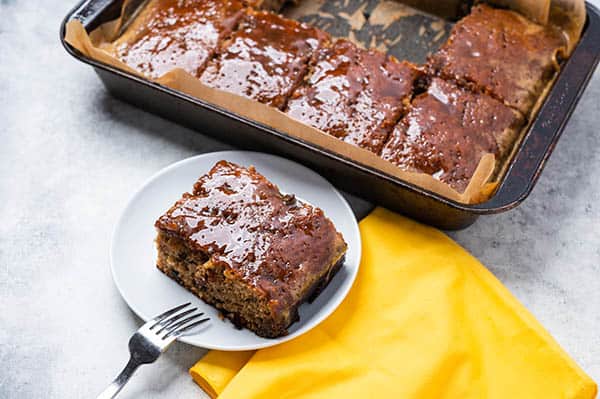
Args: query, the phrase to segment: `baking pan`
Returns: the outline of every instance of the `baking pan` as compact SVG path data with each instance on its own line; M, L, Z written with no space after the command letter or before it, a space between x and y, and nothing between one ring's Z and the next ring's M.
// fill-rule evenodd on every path
M88 32L102 24L118 17L121 11L122 0L84 0L67 14L61 25L60 38L65 49L77 59L93 67L110 93L121 99L181 124L243 148L265 151L294 159L318 171L340 188L390 209L400 212L425 223L449 230L461 229L470 225L481 215L500 213L516 207L529 195L595 69L600 57L600 14L595 7L587 3L587 19L580 41L568 60L563 63L559 75L509 164L495 194L486 202L478 204L464 204L453 201L391 176L325 150L313 144L288 136L281 132L177 91L120 70L84 56L64 41L66 23L73 18L80 20Z

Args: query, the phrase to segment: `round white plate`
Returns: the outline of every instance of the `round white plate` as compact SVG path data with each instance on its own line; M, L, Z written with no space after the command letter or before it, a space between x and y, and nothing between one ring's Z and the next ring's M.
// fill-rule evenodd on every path
M361 255L361 240L356 219L349 205L340 193L326 180L308 168L286 159L262 153L237 151L224 151L204 154L186 159L166 167L147 181L128 203L114 230L111 251L111 264L114 281L123 298L134 312L146 321L168 309L186 302L191 302L210 317L210 321L195 333L181 338L183 342L208 349L229 350L251 350L275 345L287 341L312 329L334 311L346 296L356 277ZM345 263L324 291L310 304L305 303L299 309L300 321L290 326L288 336L272 339L262 338L247 329L236 329L230 321L219 319L218 312L161 272L155 267L157 254L154 241L156 234L154 222L161 215L185 192L191 191L194 182L220 160L227 160L242 166L254 165L258 172L279 186L282 192L295 194L302 200L321 208L343 235L348 245Z

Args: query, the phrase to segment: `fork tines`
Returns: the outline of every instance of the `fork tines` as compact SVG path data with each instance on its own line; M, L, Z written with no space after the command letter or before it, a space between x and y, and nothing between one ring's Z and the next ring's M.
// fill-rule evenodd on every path
M196 308L186 309L192 304L188 302L171 309L161 314L150 321L153 324L148 328L164 339L171 337L177 338L193 328L209 320L208 316L199 320L197 320L205 314L203 312L195 313L198 309ZM159 330L153 330L159 326Z

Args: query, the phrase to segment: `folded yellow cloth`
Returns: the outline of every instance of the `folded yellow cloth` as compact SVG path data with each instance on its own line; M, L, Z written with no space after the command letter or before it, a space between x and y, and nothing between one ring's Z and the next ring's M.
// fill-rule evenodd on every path
M190 370L192 376L209 394L223 399L266 398L395 398L419 399L428 398L486 398L490 399L537 398L595 398L597 386L558 345L533 317L487 269L443 233L382 209L378 209L360 223L363 257L357 280L345 301L326 321L308 333L282 345L253 352L211 352Z

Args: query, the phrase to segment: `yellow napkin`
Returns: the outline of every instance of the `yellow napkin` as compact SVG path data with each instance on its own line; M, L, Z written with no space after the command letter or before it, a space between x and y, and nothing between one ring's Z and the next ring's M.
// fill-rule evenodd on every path
M597 386L558 345L533 317L487 269L443 233L382 209L378 209L360 223L363 246L363 257L357 280L345 301L325 322L304 335L284 344L255 352L211 352L190 370L192 377L214 397L218 394L221 399L268 398L398 398L416 399L431 398L486 398L490 399L537 398L595 398Z

